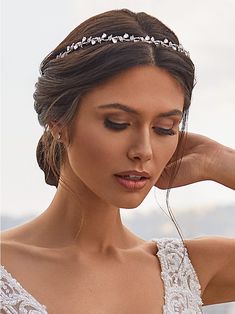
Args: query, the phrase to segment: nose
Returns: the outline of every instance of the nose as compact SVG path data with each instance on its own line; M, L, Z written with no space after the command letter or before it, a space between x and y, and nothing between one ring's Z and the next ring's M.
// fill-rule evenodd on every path
M150 135L148 131L144 131L142 134L138 134L134 140L132 140L130 145L129 146L128 152L127 154L129 159L133 160L137 160L146 161L153 159L152 158L153 153L152 148Z

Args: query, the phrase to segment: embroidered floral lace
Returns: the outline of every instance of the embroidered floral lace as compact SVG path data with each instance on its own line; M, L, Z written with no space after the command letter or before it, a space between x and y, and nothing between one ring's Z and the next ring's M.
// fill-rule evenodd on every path
M163 314L201 314L202 310L201 289L198 278L189 258L187 250L182 241L178 239L170 239L164 238L162 239L152 239L157 242L158 248L157 256L159 257L162 271L161 275L164 285L165 293L164 297L165 301L163 308Z
M0 293L1 299L0 309L2 314L47 314L46 307L38 302L34 297L25 290L15 278L13 278L11 274L7 272L7 270L1 264L1 289Z
M157 256L159 258L162 270L161 275L164 284L165 294L165 303L163 309L163 314L201 314L202 301L200 295L200 285L197 276L188 256L187 250L181 240L175 239L169 239L151 239L157 244L158 248ZM2 314L48 314L46 306L41 304L21 286L19 282L0 264L1 276L1 287L0 294L1 300L0 309Z

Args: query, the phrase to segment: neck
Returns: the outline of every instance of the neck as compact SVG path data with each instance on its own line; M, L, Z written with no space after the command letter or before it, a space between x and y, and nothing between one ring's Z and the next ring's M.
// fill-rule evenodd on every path
M64 185L60 183L56 193L52 202L45 212L39 217L40 221L41 235L44 235L43 246L50 247L64 247L79 248L80 251L99 253L109 252L110 250L125 249L130 248L143 241L143 240L133 235L122 223L120 213L120 209L112 205L106 203L89 190L83 185L76 187L76 193L73 192Z

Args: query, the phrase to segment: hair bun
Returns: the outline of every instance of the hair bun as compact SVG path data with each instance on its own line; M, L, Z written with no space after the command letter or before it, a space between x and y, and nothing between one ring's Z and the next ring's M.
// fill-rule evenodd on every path
M44 172L45 178L46 183L53 186L58 186L58 179L57 177L50 166L48 162L48 156L46 156L46 152L48 151L46 148L47 146L52 144L53 139L52 135L46 135L46 142L45 139L45 133L44 133L39 140L36 150L36 155L37 161L39 166L42 170Z

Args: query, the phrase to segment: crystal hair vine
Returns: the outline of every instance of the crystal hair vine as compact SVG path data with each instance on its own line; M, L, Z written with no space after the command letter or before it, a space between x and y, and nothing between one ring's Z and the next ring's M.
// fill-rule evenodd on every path
M56 59L61 58L78 49L90 44L93 45L104 42L111 42L115 44L115 43L120 42L136 42L140 41L159 46L174 49L172 50L178 51L185 54L187 57L191 57L190 56L189 52L184 49L182 45L183 44L176 45L178 44L174 44L166 38L162 41L163 40L156 40L153 36L151 37L148 35L144 37L142 36L138 36L130 35L126 33L122 36L118 36L108 35L104 32L101 37L83 37L82 40L76 43L73 43L69 46L67 46L67 49L56 56Z

